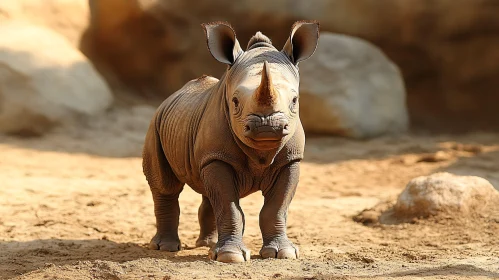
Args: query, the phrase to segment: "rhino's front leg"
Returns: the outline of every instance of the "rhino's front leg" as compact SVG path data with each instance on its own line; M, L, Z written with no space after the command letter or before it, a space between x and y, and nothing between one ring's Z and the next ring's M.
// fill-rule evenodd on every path
M216 245L210 249L209 255L210 259L225 262L243 262L250 260L250 252L243 243L242 238L244 230L244 215L239 204L239 190L235 182L235 172L232 167L225 163L220 161L216 161L203 168L202 173L202 177L206 192L214 211L218 234L218 241Z
M286 226L288 207L294 195L299 179L299 162L294 162L284 167L283 167L278 176L274 185L262 190L265 199L263 208L260 213L259 222L263 240L263 245L260 251L260 255L264 258L294 259L299 257L298 247L293 244L288 238L286 232Z

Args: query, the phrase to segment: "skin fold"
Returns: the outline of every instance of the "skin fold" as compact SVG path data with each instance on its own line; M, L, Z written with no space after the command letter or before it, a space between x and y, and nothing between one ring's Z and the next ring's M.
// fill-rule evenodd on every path
M231 26L226 23L218 22L203 25L207 39L208 49L215 59L227 65L227 70L220 80L206 76L190 81L160 105L151 121L143 149L143 170L152 192L157 228L157 232L150 242L150 248L168 251L177 251L181 249L178 228L180 212L178 198L185 184L204 197L198 211L200 234L195 246L210 246L209 255L211 259L223 262L242 262L250 260L250 252L242 241L245 225L243 212L238 200L256 191L262 191L265 200L259 217L263 243L260 255L265 258L299 258L299 250L286 236L286 223L288 208L296 190L299 177L299 163L303 156L305 137L299 117L299 84L298 63L310 57L315 51L319 35L319 23L312 21L300 21L293 25L287 42L282 50L278 51L267 37L259 32L251 39L246 50L242 50Z

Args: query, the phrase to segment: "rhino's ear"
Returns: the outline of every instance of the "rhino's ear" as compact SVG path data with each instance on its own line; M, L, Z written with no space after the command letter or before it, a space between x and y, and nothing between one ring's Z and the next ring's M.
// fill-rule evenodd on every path
M318 43L319 35L319 21L298 21L293 24L290 35L282 51L286 54L296 66L299 62L308 58L315 52Z
M227 64L232 65L236 60L243 52L238 41L234 30L228 23L224 22L212 22L214 23L202 24L206 35L208 48L214 58L223 63Z

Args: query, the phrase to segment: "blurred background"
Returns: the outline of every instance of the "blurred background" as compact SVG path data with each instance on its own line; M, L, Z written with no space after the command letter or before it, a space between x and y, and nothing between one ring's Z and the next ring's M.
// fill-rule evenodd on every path
M344 279L383 279L392 278L459 279L498 278L499 204L492 199L499 198L499 174L499 0L140 0L0 0L0 279L235 279ZM242 49L258 30L270 37L278 50L282 48L295 21L306 19L320 20L321 32L318 49L311 58L300 63L300 116L307 134L304 160L301 165L300 185L290 209L288 236L301 247L302 260L286 262L255 261L243 266L223 266L207 261L207 248L194 248L199 229L197 210L202 197L186 186L181 196L180 238L185 249L177 254L147 250L147 244L155 231L153 201L141 168L144 137L158 104L190 80L205 74L220 77L226 68L209 54L201 23L226 20L233 25ZM430 182L448 188L434 196L425 182L420 189L429 200L418 200L417 206L426 211L435 200L449 216L406 221L385 219L401 196L404 186L417 177L442 172L483 178L440 175ZM255 194L240 201L247 221L246 244L257 256L261 245L258 217L264 197Z
M24 134L39 134L74 111L80 114L94 114L117 104L135 104L145 102L154 106L188 81L204 74L220 77L226 66L213 59L207 50L201 23L222 20L232 24L243 48L255 31L261 31L271 38L276 48L281 49L288 37L291 26L295 20L314 19L321 23L321 41L315 57L302 63L302 117L306 129L312 133L339 135L361 138L406 131L410 127L429 131L460 132L497 129L499 121L499 1L493 0L403 0L313 0L309 1L287 0L264 1L260 0L227 1L185 0L89 0L5 0L0 3L0 14L2 38L0 42L0 98L0 131ZM36 116L21 129L19 122L30 114ZM14 118L17 123L14 128L9 124ZM43 101L34 99L40 94L44 96ZM48 108L41 112L40 105ZM24 107L17 111L15 105Z

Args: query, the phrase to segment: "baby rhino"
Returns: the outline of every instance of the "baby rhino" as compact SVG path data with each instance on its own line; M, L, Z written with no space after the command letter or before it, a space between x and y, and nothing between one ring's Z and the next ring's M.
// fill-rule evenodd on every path
M242 262L250 260L250 252L243 243L244 215L238 200L260 189L265 199L259 218L263 242L260 254L263 258L299 258L298 248L288 239L286 232L287 211L296 189L299 177L299 162L303 157L305 137L299 117L299 82L298 63L310 57L315 51L319 35L319 23L312 21L300 21L293 25L289 38L281 51L277 50L268 38L259 32L251 38L245 51L241 48L234 31L227 23L218 22L203 25L206 34L208 48L215 59L228 65L227 70L220 79L204 76L189 82L160 105L151 122L146 138L143 153L143 169L152 193L158 233L151 239L150 248L169 251L177 251L181 249L178 231L180 209L178 199L185 183L202 196L202 202L198 210L200 233L196 246L212 246L208 254L211 259L223 262Z

